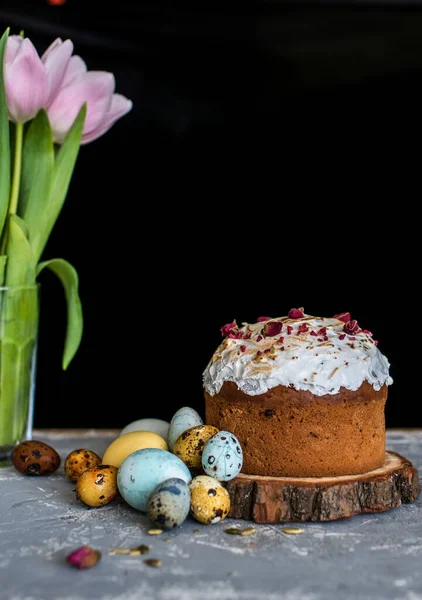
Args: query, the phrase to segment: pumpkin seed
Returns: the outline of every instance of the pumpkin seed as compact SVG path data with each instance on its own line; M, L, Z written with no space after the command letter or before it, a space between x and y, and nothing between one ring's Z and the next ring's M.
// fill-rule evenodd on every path
M160 559L156 559L150 558L152 559L145 559L144 562L146 564L149 566L157 568L162 566L162 562Z
M251 535L252 534L256 532L256 528L254 527L248 527L250 528L246 528L240 531L240 535L245 536Z
M159 535L163 533L163 530L159 529L151 529L147 531L148 535Z
M304 532L304 529L293 527L287 527L289 528L284 528L282 531L287 534L296 535L300 534Z
M254 527L250 527L248 528L243 529L237 528L231 528L225 529L225 532L231 534L236 535L247 536L252 534L256 532L256 528Z

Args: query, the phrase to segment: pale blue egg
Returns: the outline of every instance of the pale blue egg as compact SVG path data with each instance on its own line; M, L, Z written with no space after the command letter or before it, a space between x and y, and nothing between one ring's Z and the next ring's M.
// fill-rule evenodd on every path
M174 414L170 422L167 439L169 450L172 451L177 438L188 429L203 424L203 421L198 412L192 408L188 407L182 407Z
M166 440L168 435L169 423L163 420L154 418L144 418L132 422L127 425L123 428L119 434L119 436L123 435L130 432L141 430L146 431L150 431L156 433L162 437Z
M234 478L240 473L243 462L243 452L240 444L235 435L228 431L219 431L219 432L209 439L205 444L202 455L202 468L206 474L220 481L228 481Z
M171 478L179 478L189 484L192 478L190 471L182 461L175 455L165 450L154 448L147 448L138 450L127 456L121 464L118 471L117 478L117 484L120 494L127 503L136 509L145 512L148 499L151 494L159 484Z
M158 485L150 495L147 504L146 511L148 519L153 526L163 529L171 529L180 526L185 520L190 512L191 500L190 490L188 485L184 480L177 478L171 478Z

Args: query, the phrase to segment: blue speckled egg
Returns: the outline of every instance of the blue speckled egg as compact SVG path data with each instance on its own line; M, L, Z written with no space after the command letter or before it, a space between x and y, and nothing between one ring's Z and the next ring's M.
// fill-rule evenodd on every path
M158 528L165 529L171 529L180 525L184 522L188 515L190 510L191 498L189 486L185 481L179 478L171 478L158 485L149 497L146 508L147 516L152 525Z
M134 452L127 456L120 465L117 477L117 484L120 494L127 503L136 509L145 512L148 499L151 494L159 484L171 478L180 478L188 484L192 478L190 471L182 461L172 453L165 450L154 448L145 448Z
M206 474L220 481L228 481L234 478L240 473L243 462L243 454L241 446L237 438L231 432L222 430L216 434L207 441L204 447L202 455L202 468Z
M170 422L167 439L169 450L173 452L174 445L179 436L188 429L203 424L203 421L198 412L192 408L188 407L182 407L174 414Z

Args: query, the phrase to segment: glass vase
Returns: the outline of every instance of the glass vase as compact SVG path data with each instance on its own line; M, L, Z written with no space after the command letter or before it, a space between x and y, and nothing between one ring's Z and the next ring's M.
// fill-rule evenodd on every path
M11 463L11 453L17 444L32 437L34 399L35 395L37 348L40 300L40 285L13 287L0 287L0 467Z

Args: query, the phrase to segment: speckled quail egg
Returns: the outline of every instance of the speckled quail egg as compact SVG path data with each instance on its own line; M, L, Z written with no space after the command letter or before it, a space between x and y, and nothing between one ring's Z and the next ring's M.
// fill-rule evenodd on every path
M157 448L167 450L168 448L166 441L160 436L157 433L149 431L133 431L120 436L113 440L107 448L103 456L102 461L103 464L108 464L120 467L121 464L126 457L135 451L147 448Z
M191 473L185 464L176 456L168 451L155 448L146 448L132 453L123 461L118 471L117 483L121 495L127 503L138 510L145 512L148 499L151 494L160 483L172 478L180 478L189 484L192 479Z
M85 504L91 507L99 507L107 504L114 500L118 495L117 478L118 468L112 465L98 465L83 472L79 477L76 483L76 498Z
M158 528L165 529L171 529L180 525L184 522L188 515L190 510L190 491L188 485L184 480L177 478L170 478L157 486L149 497L146 508L146 513L151 524Z
M218 481L212 477L204 475L200 475L193 478L189 486L191 494L191 508L190 512L194 519L204 524L214 524L226 518L230 510L230 497L228 492L224 486Z
M65 474L71 481L76 482L79 476L85 471L90 468L101 464L101 458L95 452L83 448L74 450L67 455L64 464L64 470Z
M198 412L192 408L188 407L182 407L174 414L170 422L167 439L169 450L172 451L175 443L178 438L183 432L192 427L203 424L203 421Z
M24 475L35 476L48 475L54 473L59 467L61 463L61 458L57 451L49 445L39 440L26 440L17 445L12 452L11 459L12 463L17 470Z
M167 440L167 437L170 424L169 422L159 419L155 418L144 418L132 422L125 426L120 432L120 436L133 431L137 431L141 430L146 431L150 431L156 433L166 440Z
M177 456L184 462L189 469L194 470L201 469L201 462L203 450L207 441L219 431L216 427L209 425L198 425L188 429L181 434L174 444L173 452Z
M202 455L202 468L207 475L211 476L220 481L228 481L234 478L240 473L243 462L243 454L241 446L237 438L231 432L222 430L217 433L206 442Z

